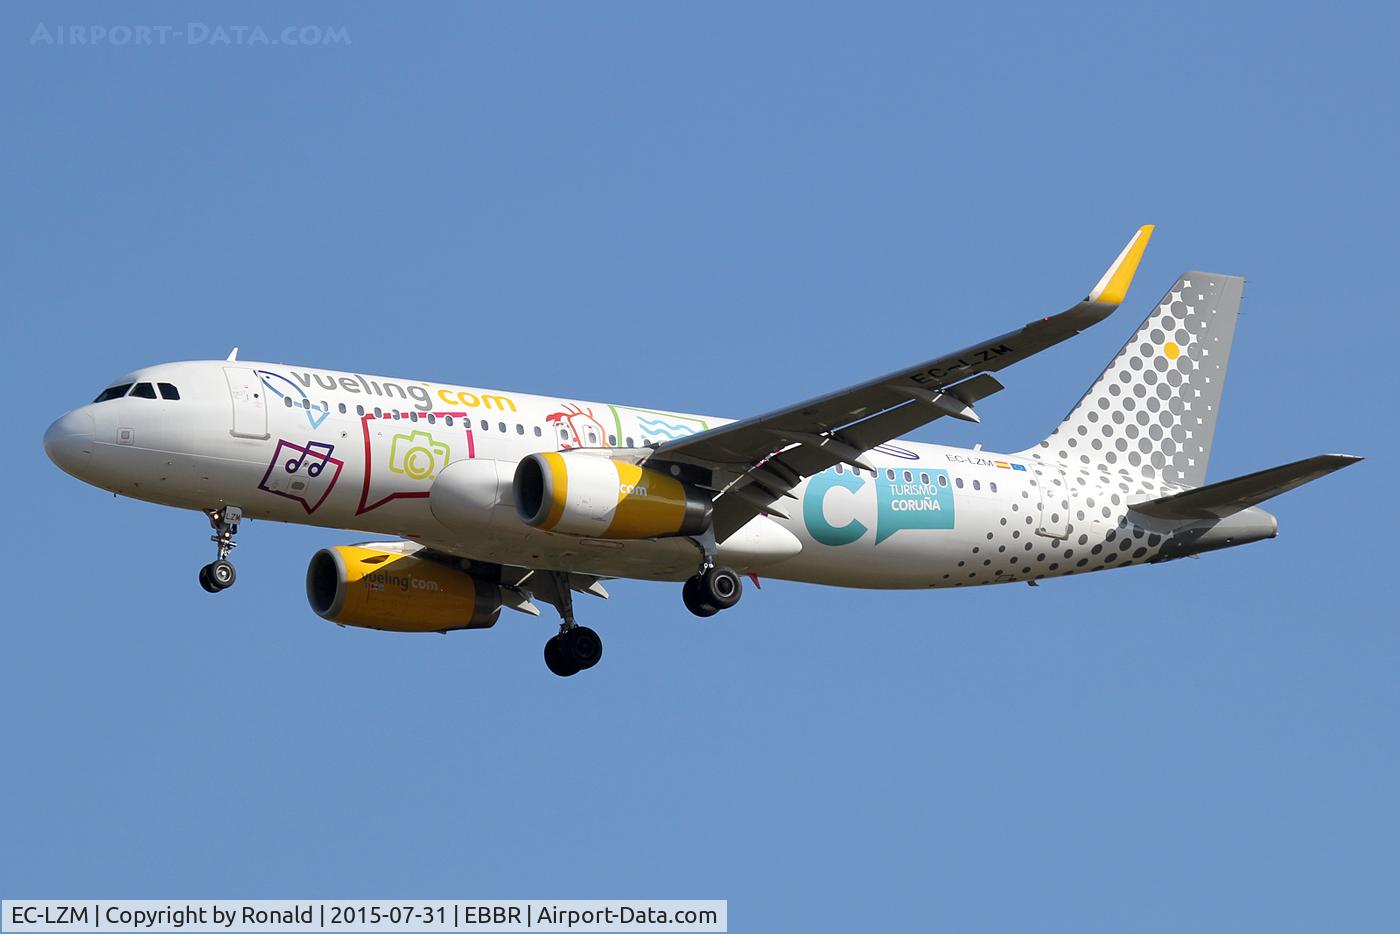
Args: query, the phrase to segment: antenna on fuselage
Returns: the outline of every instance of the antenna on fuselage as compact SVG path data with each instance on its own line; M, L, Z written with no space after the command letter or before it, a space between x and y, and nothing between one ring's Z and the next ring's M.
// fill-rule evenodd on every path
M237 359L238 349L239 349L236 345L230 352L226 358L226 362L235 362Z

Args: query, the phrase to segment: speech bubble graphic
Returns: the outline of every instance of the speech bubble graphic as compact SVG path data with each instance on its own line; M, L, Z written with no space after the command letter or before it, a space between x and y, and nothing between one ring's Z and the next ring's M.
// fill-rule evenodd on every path
M942 470L921 471L909 481L903 481L901 470L892 481L884 470L874 479L833 468L811 477L803 500L803 518L809 533L819 543L834 547L854 543L868 531L868 526L855 517L838 526L827 518L826 503L829 495L847 495L854 499L852 506L855 513L868 515L873 497L877 524L875 544L879 544L897 532L905 530L945 530L954 528L955 514L953 493L948 483L948 473ZM929 483L921 482L928 475Z
M303 446L284 439L279 439L271 461L257 489L298 501L309 515L321 506L334 487L344 465L342 461L333 457L334 444L312 441Z
M377 418L369 412L361 418L365 456L365 472L357 515L371 511L395 499L427 497L432 483L440 471L452 460L475 457L474 440L466 412L418 413L416 420L388 417Z
M947 484L947 471L933 470L916 473L912 481L904 481L900 472L893 481L883 472L874 482L877 491L878 513L876 541L877 545L897 532L910 529L945 530L954 528L954 504L952 490ZM929 483L921 482L924 474L929 474Z

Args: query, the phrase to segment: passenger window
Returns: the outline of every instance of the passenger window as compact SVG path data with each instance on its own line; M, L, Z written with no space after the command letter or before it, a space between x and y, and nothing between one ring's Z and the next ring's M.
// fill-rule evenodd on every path
M909 483L913 482L913 476L910 470L903 471L903 476L904 482Z
M886 468L886 479L892 481L896 479L895 470Z
M454 419L452 415L446 415L444 418L445 424L450 427L454 424ZM469 427L469 424L466 426Z
M290 396L283 396L284 402L285 407L289 408L293 407L293 401Z
M310 398L303 398L302 403L302 408L305 410L309 410L311 406Z
M415 411L409 413L409 420L412 422L417 422L418 418L418 413Z
M434 413L428 413L426 416L427 423L431 425L436 423L436 418Z
M156 399L156 394L155 387L150 383L143 382L136 385L130 394L134 397L148 399Z
M997 492L997 485L995 481L989 482L989 486L990 492L995 493Z
M468 417L463 417L463 427L469 430L472 426L472 420ZM449 426L452 422L451 415L448 419Z
M381 408L376 406L373 410L374 417L377 419L381 419L385 416Z
M979 491L980 491L981 487L980 480L974 479L973 484L973 489Z
M588 429L588 443L591 445L597 445L598 439L596 432L591 429Z
M505 433L507 430L507 425L503 422L498 422L498 429L501 433Z
M356 412L358 416L363 417L365 413L365 410L362 404L357 404L356 408Z
M937 478L939 486L946 487L948 486L948 480L946 474L939 474Z
M608 447L616 447L616 436L609 433L608 438Z
M955 484L958 489L964 489L964 480L960 477L956 479Z
M125 396L132 386L132 384L122 384L106 388L93 402L98 403Z
M930 485L930 479L928 473L920 473L920 483L925 486Z
M516 428L518 435L524 435L525 433L524 427L522 423L517 423Z
M534 426L534 434L537 438L542 436L542 429L538 426Z
M338 405L338 410L340 414L347 414L347 405L343 402Z
M178 390L173 384L165 382L160 382L158 386L161 398L166 400L177 401L181 398Z
M835 473L839 475L844 474L845 470L843 464L837 464L835 467Z
M483 431L490 431L490 423L484 419L479 428Z
M626 445L629 449L635 446L633 438L629 436L625 439Z

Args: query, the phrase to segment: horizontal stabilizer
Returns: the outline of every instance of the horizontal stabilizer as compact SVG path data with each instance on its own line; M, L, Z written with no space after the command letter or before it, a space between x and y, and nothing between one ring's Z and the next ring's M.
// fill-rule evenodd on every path
M1354 455L1330 454L1314 457L1148 501L1131 505L1131 509L1148 516L1172 520L1223 518L1242 511L1273 497L1364 459Z

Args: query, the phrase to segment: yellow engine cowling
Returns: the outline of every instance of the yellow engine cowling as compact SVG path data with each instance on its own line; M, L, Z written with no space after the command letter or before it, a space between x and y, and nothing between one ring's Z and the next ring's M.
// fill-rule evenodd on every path
M596 538L633 539L699 534L709 527L713 503L707 495L662 472L592 454L551 452L531 455L519 462L512 485L517 513L526 524L544 530Z
M313 555L307 571L307 596L313 610L321 617L342 625L401 632L439 632L448 630L489 628L497 622L502 604L498 585L480 580L455 567L405 553L399 553L363 546L339 546L322 550Z

